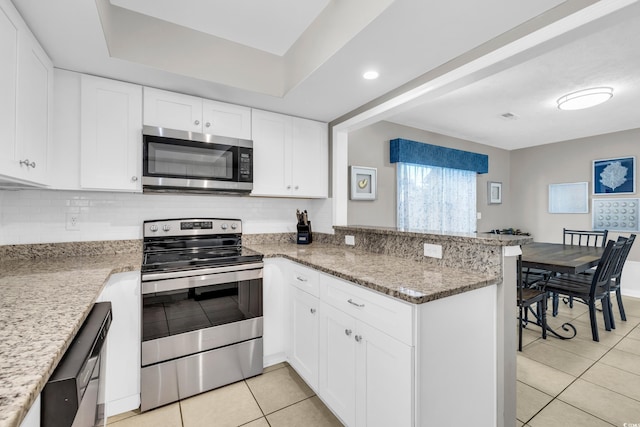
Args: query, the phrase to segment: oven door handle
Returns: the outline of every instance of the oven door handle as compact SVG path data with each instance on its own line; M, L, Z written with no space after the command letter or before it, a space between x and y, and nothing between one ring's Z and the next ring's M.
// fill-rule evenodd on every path
M178 278L182 278L192 276L199 276L223 273L224 272L228 272L246 270L263 269L264 263L262 262L251 262L251 263L214 267L186 270L166 272L148 273L142 273L142 281L144 282L167 279Z
M261 265L260 268L253 268L249 270L239 270L222 272L214 274L204 274L192 276L146 281L141 282L142 295L160 292L193 288L204 286L216 285L263 278L263 269Z

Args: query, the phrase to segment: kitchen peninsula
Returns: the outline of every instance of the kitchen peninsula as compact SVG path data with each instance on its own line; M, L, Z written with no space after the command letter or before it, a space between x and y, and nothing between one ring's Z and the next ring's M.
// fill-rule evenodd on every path
M264 254L266 263L283 261L320 272L322 288L333 292L352 291L373 301L382 298L410 308L411 333L402 335L403 344L416 349L410 356L410 374L415 378L408 392L415 395L410 405L409 419L418 426L432 407L435 415L444 410L451 416L451 408L460 408L472 392L474 401L490 419L500 425L501 387L494 384L505 381L496 365L474 350L475 344L487 349L493 346L489 356L495 358L495 346L500 344L500 304L499 295L506 267L515 270L515 259L503 255L508 249L527 242L530 238L519 236L481 235L449 236L357 227L337 227L335 236L317 234L312 245L295 245L290 235L245 235L245 245ZM124 249L113 242L76 243L41 245L20 245L0 247L0 368L0 427L17 427L35 400L109 277L115 273L140 269L140 241L126 241ZM420 253L409 253L409 247L415 248L418 241L442 245L442 259L420 259ZM112 255L79 256L87 251L72 249L87 246L114 246ZM442 382L436 395L420 387L425 381ZM265 287L286 286L288 281L270 284L268 278L285 279L285 275L265 277ZM326 293L322 307L332 310L332 292ZM343 245L345 235L355 236L355 247ZM265 293L265 331L270 301ZM426 334L435 336L431 344L420 339ZM375 333L363 320L356 326ZM486 399L499 404L486 408ZM430 380L425 378L435 373L439 376ZM426 344L432 348L430 352L423 351ZM482 371L472 370L482 364ZM381 402L380 409L390 404ZM515 388L515 356L513 379ZM446 360L446 370L440 363Z

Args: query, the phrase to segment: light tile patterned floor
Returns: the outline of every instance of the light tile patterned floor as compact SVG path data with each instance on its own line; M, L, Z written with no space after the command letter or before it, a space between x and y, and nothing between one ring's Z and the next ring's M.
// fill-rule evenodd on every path
M107 419L109 427L234 427L240 426L253 427L283 427L296 426L323 427L342 426L338 419L331 413L314 393L288 364L280 364L266 369L262 375L242 381L205 393L141 414L136 410Z
M564 333L561 329L561 324L568 321L577 328L577 336L573 339L565 341L550 337L546 340L542 340L539 328L532 326L524 330L523 351L517 355L517 426L537 427L640 426L640 299L624 297L624 304L627 317L626 323L621 321L617 307L614 305L616 329L609 332L604 330L602 312L597 312L600 342L592 342L587 307L577 302L572 310L564 304L560 304L559 314L555 319L549 315L549 323L556 331Z
M640 425L640 299L625 297L624 302L628 320L622 323L615 307L616 330L605 332L599 312L600 343L592 342L587 310L583 304L575 303L573 310L562 304L557 318L549 317L549 324L560 332L562 323L569 321L577 328L577 337L567 342L551 337L544 341L541 337L539 329L532 326L524 331L524 349L517 356L517 427L572 427ZM125 413L107 420L110 427L197 427L201 426L232 427L341 426L341 424L288 364L281 364L266 369L264 374L142 414L136 411Z

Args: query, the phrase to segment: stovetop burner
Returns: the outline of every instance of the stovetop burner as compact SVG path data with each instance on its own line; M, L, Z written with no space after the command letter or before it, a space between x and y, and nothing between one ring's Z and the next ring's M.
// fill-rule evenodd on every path
M183 271L253 263L262 261L262 255L249 249L242 247L241 221L236 219L182 219L145 221L144 226L143 252L144 256L142 268L142 273Z

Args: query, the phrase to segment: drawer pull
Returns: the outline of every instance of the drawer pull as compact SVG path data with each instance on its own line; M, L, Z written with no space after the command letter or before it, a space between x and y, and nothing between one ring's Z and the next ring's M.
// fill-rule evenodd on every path
M354 337L356 341L356 342L360 343L362 340L362 336L360 335L355 335L355 337Z
M315 308L311 308L310 310L311 314L315 314L316 313L316 309Z
M360 308L364 308L366 306L363 304L359 304L355 302L351 299L349 299L348 302L349 303Z
M352 330L350 329L345 329L345 335L350 336L352 334Z
M300 276L296 276L296 279L299 281L303 282L307 282L307 279L304 277Z

